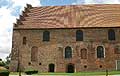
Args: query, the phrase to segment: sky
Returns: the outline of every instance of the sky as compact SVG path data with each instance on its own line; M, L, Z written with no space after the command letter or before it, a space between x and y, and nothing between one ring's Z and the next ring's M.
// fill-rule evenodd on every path
M3 60L10 54L12 45L12 35L13 27L13 23L15 23L17 18L19 18L19 14L20 16L22 9L23 11L25 6L26 8L26 4L30 4L34 7L39 6L54 6L69 5L80 5L85 4L83 5L88 4L120 4L120 0L0 0L0 58L4 59Z

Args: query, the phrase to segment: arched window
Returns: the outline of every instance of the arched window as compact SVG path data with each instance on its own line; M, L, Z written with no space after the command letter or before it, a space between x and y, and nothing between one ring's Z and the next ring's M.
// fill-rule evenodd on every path
M113 29L109 29L108 32L108 40L115 40L115 31Z
M31 48L31 61L38 61L38 47L34 46Z
M23 37L23 43L25 46L26 42L27 42L26 37Z
M104 58L104 50L103 46L98 46L97 49L97 58Z
M65 58L72 58L72 51L71 47L67 46L65 49Z
M87 49L83 48L82 50L81 48L81 59L87 59Z
M76 33L76 41L83 41L83 31L81 30L77 30Z
M49 41L50 39L50 32L48 31L44 31L43 34L43 41Z

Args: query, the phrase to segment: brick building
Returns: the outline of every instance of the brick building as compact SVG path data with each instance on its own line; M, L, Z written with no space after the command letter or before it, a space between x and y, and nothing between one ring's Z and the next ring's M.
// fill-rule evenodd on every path
M79 5L57 6L52 6L34 7L30 6L32 5L27 5L27 6L20 16L20 17L14 25L13 31L12 54L10 68L11 71L17 71L19 65L21 70L31 67L40 71L41 72L70 72L91 71L102 71L107 69L110 70L120 70L120 5L117 5L113 4L109 5L105 4L106 5Z

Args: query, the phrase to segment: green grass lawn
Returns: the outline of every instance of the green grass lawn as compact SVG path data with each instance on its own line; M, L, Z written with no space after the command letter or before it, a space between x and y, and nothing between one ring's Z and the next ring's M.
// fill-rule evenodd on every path
M76 75L74 76L79 75L88 75L86 76L91 75L106 75L106 72L83 72L71 73L40 73L40 72L36 74L33 75ZM107 75L118 75L119 74L120 76L120 71L111 71L107 73L109 74ZM20 73L16 72L11 72L10 75L18 75ZM24 74L26 73L21 73Z
M68 74L72 75L70 74L75 75L106 75L106 72L79 72L75 73L37 73L40 75L70 75ZM110 75L115 75L120 74L120 71L112 71L107 73Z

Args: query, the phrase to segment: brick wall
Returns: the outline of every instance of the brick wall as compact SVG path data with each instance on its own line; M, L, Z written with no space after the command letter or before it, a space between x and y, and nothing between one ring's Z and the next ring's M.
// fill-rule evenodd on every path
M76 41L76 30L78 30L79 29L46 29L46 30L50 32L50 41L48 42L43 42L42 39L43 31L45 31L45 29L36 30L14 30L13 37L13 41L14 47L12 48L12 59L11 63L10 70L14 71L13 68L16 67L17 69L18 54L16 49L18 48L20 56L20 65L22 70L29 67L33 67L33 68L43 72L48 72L48 65L51 63L55 64L55 72L66 72L66 70L67 64L71 63L74 64L76 73L77 72L82 71L94 71L107 70L105 69L111 70L115 70L116 68L116 60L120 60L120 55L113 52L115 51L114 49L116 45L120 45L120 39L119 41L120 35L119 37L120 32L119 28L113 28L112 29L114 29L116 34L116 40L114 41L109 41L108 38L108 31L110 28L81 28L80 30L82 30L84 34L84 38L83 41ZM31 49L33 46L37 46L38 48L38 61L34 62L31 61ZM96 50L97 46L104 46L105 52L105 58L101 59L98 59ZM72 58L70 59L65 59L64 55L65 49L66 46L70 46L72 49ZM88 49L87 50L87 59L81 59L81 57L80 50L84 48ZM22 44L22 38L25 37L27 38L27 44L25 45ZM13 53L16 53L15 56ZM85 68L83 67L88 66ZM41 64L41 65L38 64L42 63ZM102 66L101 68L99 67Z

